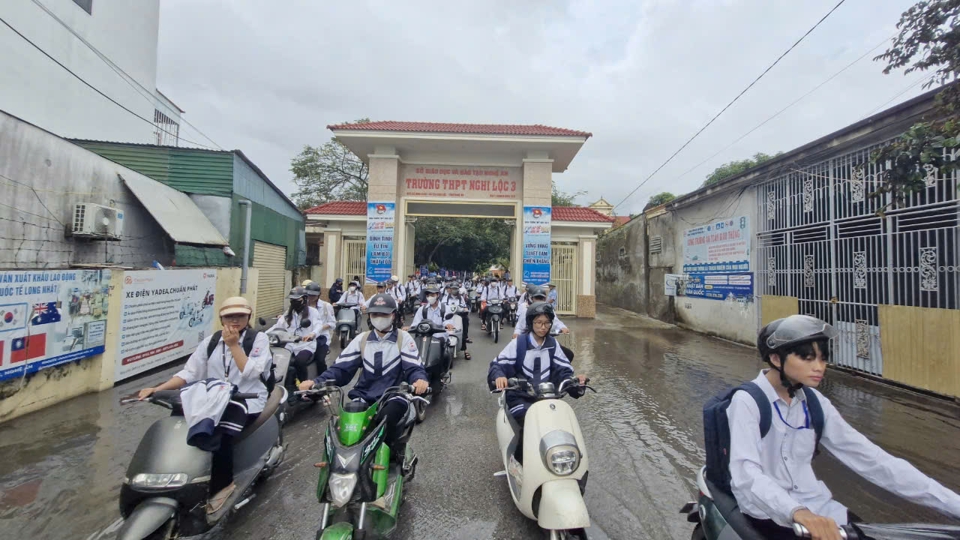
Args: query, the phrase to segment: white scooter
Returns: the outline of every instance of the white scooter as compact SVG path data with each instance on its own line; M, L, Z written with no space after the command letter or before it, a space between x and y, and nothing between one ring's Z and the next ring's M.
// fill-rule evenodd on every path
M466 308L461 309L458 303L448 303L447 314L445 317L445 324L452 324L455 329L447 331L448 353L451 359L455 359L459 358L459 353L463 338L463 325L462 320L459 314L467 312Z
M588 389L595 392L592 387L579 385L578 379L574 378L562 382L558 389L550 382L540 383L538 387L522 378L510 378L506 389L500 393L496 427L501 456L506 470L496 475L506 477L512 498L520 511L529 518L536 520L550 540L573 539L586 540L590 520L583 497L588 475L588 461L585 442L573 409L560 398L575 389ZM509 391L521 392L537 400L528 408L522 429L509 411L506 396ZM518 463L514 456L518 443L523 445L524 463ZM522 430L523 439L518 436Z

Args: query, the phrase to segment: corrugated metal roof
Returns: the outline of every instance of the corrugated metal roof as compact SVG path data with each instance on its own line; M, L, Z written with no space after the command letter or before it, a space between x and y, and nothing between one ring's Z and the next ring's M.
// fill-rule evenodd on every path
M177 243L223 246L228 245L227 241L205 215L186 194L159 182L141 175L129 175L121 178L166 233Z

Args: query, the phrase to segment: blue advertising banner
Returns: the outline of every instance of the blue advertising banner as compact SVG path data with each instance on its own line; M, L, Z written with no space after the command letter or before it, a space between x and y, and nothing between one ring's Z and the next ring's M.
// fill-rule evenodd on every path
M551 271L551 206L525 206L523 210L523 253L522 280L527 283L541 285L550 281Z
M111 270L30 270L0 272L0 381L17 377L51 367L104 353L110 286Z
M688 274L730 274L750 271L750 252L751 240L749 216L738 216L684 230L683 263L683 273Z
M678 291L679 296L696 297L719 300L734 300L752 297L754 292L753 273L742 273L740 274L690 274L686 276L682 291Z
M394 240L395 202L368 202L367 207L366 283L378 283L387 281L392 275L392 256Z

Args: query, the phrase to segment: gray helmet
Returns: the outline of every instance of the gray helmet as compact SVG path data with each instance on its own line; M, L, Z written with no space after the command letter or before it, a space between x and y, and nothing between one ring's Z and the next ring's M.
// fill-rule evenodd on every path
M547 315L552 323L555 319L555 312L551 304L543 302L535 302L529 306L526 312L526 324L528 332L532 332L534 320L540 315Z
M342 284L343 283L343 279L341 278L336 278L335 282L338 283Z
M762 360L766 361L773 350L767 345L767 341L771 335L777 328L784 319L782 318L772 321L763 327L758 334L757 343L758 351Z
M440 294L440 290L439 286L434 283L429 283L424 289L424 293L427 294L435 294L439 295Z
M393 297L387 294L380 293L372 296L367 313L392 314L397 310L397 304Z
M808 315L792 315L774 322L779 322L772 330L768 330L769 335L765 338L765 345L772 352L815 341L833 339L839 335L838 331L824 321Z
M287 298L292 300L296 299L304 299L308 296L308 292L304 287L300 286L296 286L291 289Z
M305 288L308 296L321 296L321 286L315 282L308 284Z

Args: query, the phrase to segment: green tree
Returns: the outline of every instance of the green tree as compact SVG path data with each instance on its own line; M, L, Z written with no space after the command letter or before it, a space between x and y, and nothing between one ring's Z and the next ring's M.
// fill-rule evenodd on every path
M751 168L782 154L782 151L772 156L758 151L752 158L737 161L733 161L720 166L707 176L701 187L706 187L717 183L724 179L738 175Z
M587 193L584 189L571 194L559 190L555 182L552 182L552 206L577 206L575 199Z
M481 267L488 267L492 264L509 258L510 236L513 232L513 228L502 220L494 219L420 217L416 221L415 260L417 265L437 263L441 267L459 270L474 270Z
M960 89L954 84L960 71L960 0L924 0L916 4L902 14L897 26L900 31L889 48L873 60L886 62L883 74L905 67L904 74L915 72L932 72L923 87L944 86L937 98L937 108L933 115L914 125L890 144L871 154L871 163L885 165L877 176L883 184L872 196L891 194L891 201L877 212L882 214L886 207L899 207L908 193L925 188L924 179L930 172L948 175L957 169L957 162L943 156L958 147L958 114L960 110Z
M319 147L307 146L291 161L291 171L294 175L293 181L297 188L296 192L291 195L298 208L304 209L334 200L366 200L367 196L369 170L368 166L334 137ZM353 123L368 123L369 119L364 118Z
M674 200L676 197L675 195L669 192L662 192L650 197L647 204L644 206L643 211L645 211L650 208L656 207Z

